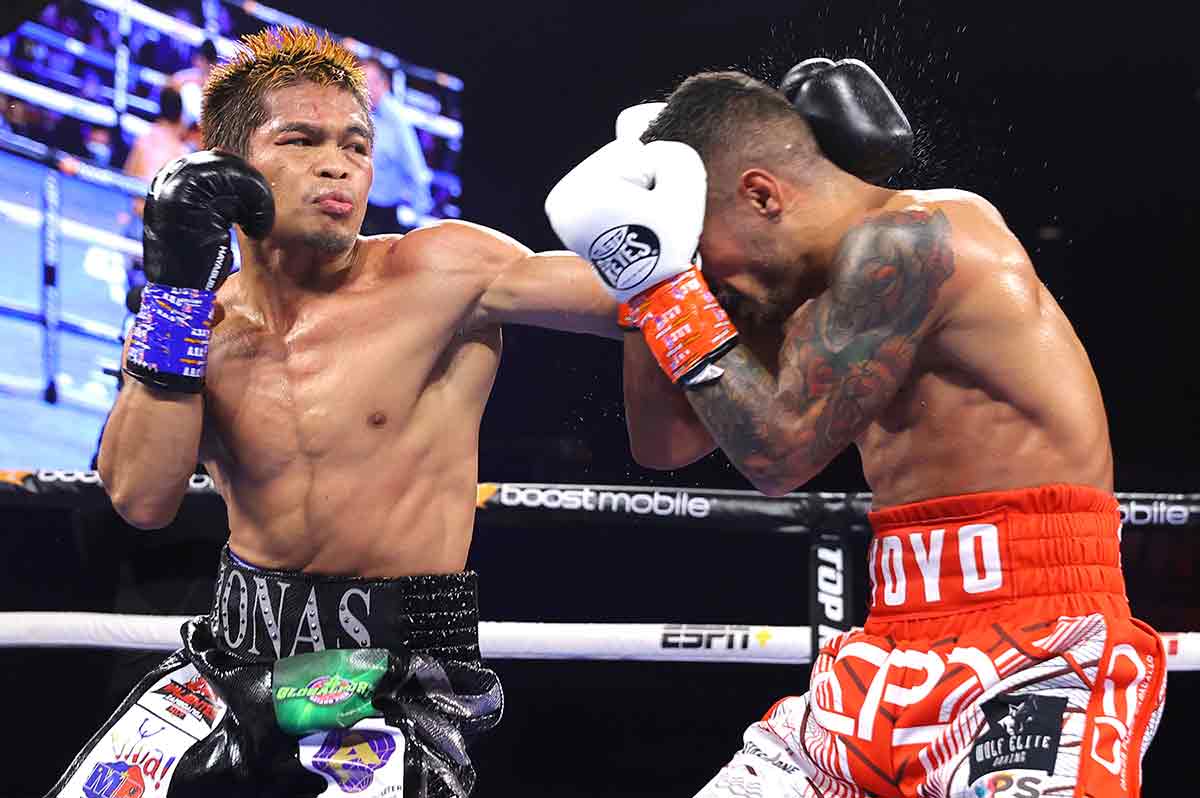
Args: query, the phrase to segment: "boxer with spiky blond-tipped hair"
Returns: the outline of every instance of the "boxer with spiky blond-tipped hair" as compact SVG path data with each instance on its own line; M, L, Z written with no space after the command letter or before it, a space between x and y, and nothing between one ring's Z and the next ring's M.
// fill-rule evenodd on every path
M213 71L204 91L204 150L163 167L146 197L146 292L124 354L127 380L103 435L98 467L115 508L132 526L162 528L176 516L197 459L205 464L229 510L229 543L222 553L212 613L184 626L182 648L144 678L72 764L50 795L303 796L372 790L371 795L467 796L476 780L465 743L498 722L503 698L495 674L480 664L475 573L463 572L473 529L480 420L498 367L505 321L617 337L616 308L582 261L569 253L534 254L508 237L478 225L447 221L400 236L359 236L372 178L373 131L362 71L352 54L329 38L304 29L273 29L244 38L239 54ZM236 223L242 268L232 276L228 229Z

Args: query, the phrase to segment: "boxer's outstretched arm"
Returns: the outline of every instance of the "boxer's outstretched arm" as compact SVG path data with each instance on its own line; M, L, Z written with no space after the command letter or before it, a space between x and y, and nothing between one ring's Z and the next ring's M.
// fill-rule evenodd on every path
M686 393L691 404L733 464L763 493L780 496L812 478L862 433L890 402L908 376L917 348L934 323L938 290L954 272L949 223L943 212L904 212L887 213L853 229L841 242L834 266L832 285L821 297L802 306L788 323L776 380L745 346L737 346L718 361L722 377Z
M617 322L617 304L602 288L590 265L571 252L563 251L536 253L505 234L480 225L456 220L439 222L409 235L425 242L424 253L429 266L438 269L448 280L467 279L477 286L478 293L468 312L470 325L522 324L570 332L587 333L618 340L623 336Z
M487 229L455 221L447 232L475 258L489 281L473 312L475 323L516 323L625 340L624 392L631 447L635 460L647 467L665 469L683 466L713 451L715 444L684 398L659 369L642 341L627 337L617 324L617 303L601 285L591 265L570 251L534 253L506 236Z
M143 529L162 528L173 520L186 493L189 479L197 464L203 420L203 400L201 394L175 393L150 388L137 380L126 378L104 429L98 459L98 469L105 488L118 514L132 526Z
M479 310L491 322L522 324L569 332L584 333L620 340L623 334L617 323L617 303L602 288L591 265L571 252L556 251L519 255L503 266L496 274L480 301Z

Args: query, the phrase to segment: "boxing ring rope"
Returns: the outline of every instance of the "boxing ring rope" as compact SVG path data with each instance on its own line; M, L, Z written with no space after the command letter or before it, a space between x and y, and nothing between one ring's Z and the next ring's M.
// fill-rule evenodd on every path
M839 530L842 535L868 534L869 493L798 493L775 499L747 491L637 486L513 483L480 483L476 491L477 516L481 524L517 527L548 523L565 527L619 521L662 527L736 529L747 534L766 531L817 536L823 531ZM808 626L677 623L549 623L485 621L480 623L480 647L486 659L713 662L794 665L812 662L813 630ZM40 647L173 650L179 646L179 629L189 616L70 612L0 612L0 647ZM0 471L0 505L84 508L109 504L96 471L42 470ZM1125 535L1136 534L1142 526L1185 532L1200 528L1200 494L1118 493ZM1170 671L1200 671L1200 632L1163 633ZM208 476L193 476L184 508L219 507L222 503Z
M480 647L484 659L709 662L798 665L812 662L811 627L709 624L482 622L479 629ZM53 647L173 651L180 646L180 627L189 617L67 612L0 612L0 647ZM1200 632L1163 634L1170 671L1200 671Z
M811 661L810 628L797 627L709 624L482 622L478 633L484 658L526 660L616 660L801 664ZM0 612L0 647L56 647L171 651L179 648L180 626L190 617L68 612ZM1200 633L1187 649L1200 669Z

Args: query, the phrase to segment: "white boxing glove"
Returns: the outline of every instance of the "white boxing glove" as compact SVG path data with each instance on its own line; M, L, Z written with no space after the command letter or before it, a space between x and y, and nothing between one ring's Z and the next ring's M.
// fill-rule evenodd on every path
M697 249L703 223L706 194L706 170L698 153L685 143L658 140L645 146L635 139L617 139L598 150L564 176L548 195L544 206L551 225L566 247L590 262L613 297L622 302L656 284L669 280L687 270Z
M626 108L618 115L615 125L616 138L623 140L638 140L646 129L666 106L667 102L648 102Z
M658 140L644 145L636 138L653 117L642 110L619 121L621 137L602 148L572 170L551 191L544 204L552 227L568 248L589 261L612 296L622 303L617 322L622 328L639 330L656 361L672 381L693 388L720 377L722 370L713 363L736 344L737 331L692 260L697 250L705 213L706 171L699 154L685 143Z

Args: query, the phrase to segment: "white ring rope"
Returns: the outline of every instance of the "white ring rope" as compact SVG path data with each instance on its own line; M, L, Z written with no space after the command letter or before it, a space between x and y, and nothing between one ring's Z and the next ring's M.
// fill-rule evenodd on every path
M811 661L810 627L800 626L771 626L708 624L485 622L480 622L480 647L484 658L524 660L616 660L784 664L805 664ZM0 612L0 648L23 647L60 647L175 651L180 645L180 626L191 616L166 616L73 612ZM1169 671L1200 671L1200 632L1164 633Z

